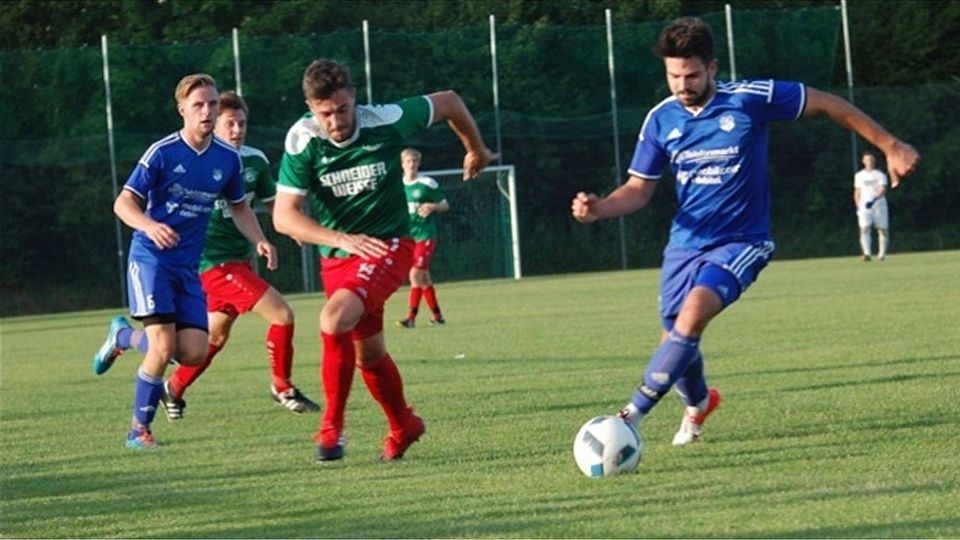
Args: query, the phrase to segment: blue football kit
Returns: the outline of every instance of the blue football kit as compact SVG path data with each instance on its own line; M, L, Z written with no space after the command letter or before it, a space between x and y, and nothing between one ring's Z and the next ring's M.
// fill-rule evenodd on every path
M152 144L140 159L124 187L148 202L145 212L151 219L166 224L175 230L180 238L178 245L171 249L161 249L141 231L135 231L131 241L128 272L128 293L131 315L139 319L152 316L163 316L181 327L207 328L206 302L198 276L198 266L211 213L217 199L221 196L231 203L243 202L245 195L242 174L242 161L236 149L214 136L207 148L197 151L184 141L178 131Z
M698 337L681 335L672 328L686 298L693 288L701 285L716 292L724 308L737 300L771 259L774 249L771 233L771 192L768 174L768 124L773 121L791 121L801 118L806 104L806 88L802 83L770 80L749 80L718 84L714 96L694 115L673 95L652 108L644 121L628 173L646 180L660 180L664 167L671 166L679 207L671 225L670 238L664 251L660 295L660 312L668 337L655 353L631 401L636 410L645 415L674 384L688 406L706 403L708 388L703 373L703 361Z
M771 121L796 120L803 114L806 94L802 83L768 80L749 80L728 83L718 82L715 96L696 114L691 113L674 97L667 98L649 112L644 122L629 170L630 175L657 181L668 163L674 174L679 207L671 226L670 239L664 253L661 293L661 315L666 319L677 316L686 293L701 280L722 281L712 287L727 306L737 299L770 259L774 250L771 234L771 195L768 174L768 126ZM706 265L717 265L732 274L735 280L724 284L724 274L700 275Z

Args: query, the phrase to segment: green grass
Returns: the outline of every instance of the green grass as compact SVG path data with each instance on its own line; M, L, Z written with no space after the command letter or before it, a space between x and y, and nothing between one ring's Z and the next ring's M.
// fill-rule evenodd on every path
M405 377L407 397L428 422L428 433L400 463L376 462L384 419L357 376L348 411L348 457L336 464L314 464L312 438L317 416L298 417L270 402L268 368L262 343L266 325L255 317L241 317L229 345L188 395L187 417L176 425L159 418L154 431L162 447L156 452L133 452L123 449L138 354L129 352L103 377L92 376L89 358L102 341L110 311L2 319L2 392L0 396L0 537L835 537L960 537L960 357L958 320L960 251L893 256L883 263L865 263L853 258L774 262L744 298L712 324L702 344L710 383L724 390L725 402L708 424L706 443L676 450L669 443L682 413L679 400L670 395L643 424L645 453L637 475L590 480L579 473L572 460L572 438L581 424L594 415L616 411L628 398L658 338L656 271L630 271L440 285L439 294L449 325L404 331L391 325L405 313L406 288L387 305L387 342ZM322 299L317 295L290 299L298 316L295 380L310 397L319 398L317 318Z

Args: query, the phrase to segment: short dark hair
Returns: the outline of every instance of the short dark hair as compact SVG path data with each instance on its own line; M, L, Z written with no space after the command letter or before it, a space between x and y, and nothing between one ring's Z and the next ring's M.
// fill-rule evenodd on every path
M220 94L219 99L220 112L227 110L242 110L245 115L249 115L249 110L245 101L240 95L233 91L225 91Z
M343 64L333 60L321 58L312 62L304 72L302 84L304 95L307 99L327 99L336 92L344 88L353 90L354 88L349 68Z
M654 50L655 54L661 58L688 58L697 57L706 62L714 59L714 42L712 30L702 19L694 17L683 17L675 20L662 31Z

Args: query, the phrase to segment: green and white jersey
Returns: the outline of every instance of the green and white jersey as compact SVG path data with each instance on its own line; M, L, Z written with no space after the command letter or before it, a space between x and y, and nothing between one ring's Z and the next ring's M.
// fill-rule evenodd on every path
M415 240L420 241L436 238L437 234L437 211L424 218L418 214L419 206L425 203L441 203L446 200L445 196L438 183L435 179L427 176L419 176L411 181L403 180L406 195L410 224L410 234Z
M356 128L349 139L340 143L333 141L315 121L311 112L305 115L288 130L279 176L278 190L305 196L312 193L312 215L323 227L350 234L360 233L379 238L408 236L409 228L400 155L406 139L426 129L433 121L433 104L426 96L417 96L386 105L356 105ZM319 246L320 254L326 257L345 257L350 253L328 246Z
M200 271L203 272L211 267L224 262L249 260L253 255L253 245L238 229L232 219L230 206L225 199L220 198L215 203L207 229L204 248L200 260ZM275 200L276 192L276 184L267 158L262 151L248 146L242 146L239 150L243 165L242 175L247 202L251 203L255 199L265 203Z

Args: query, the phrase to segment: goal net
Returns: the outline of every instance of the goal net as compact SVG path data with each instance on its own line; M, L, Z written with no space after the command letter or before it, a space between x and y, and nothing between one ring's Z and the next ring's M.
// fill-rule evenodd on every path
M420 175L432 177L438 182L450 205L450 210L438 216L438 246L430 267L431 276L440 281L448 281L512 277L519 280L521 274L515 179L515 170L512 165L488 166L477 179L463 182L463 169L451 169L420 171Z

